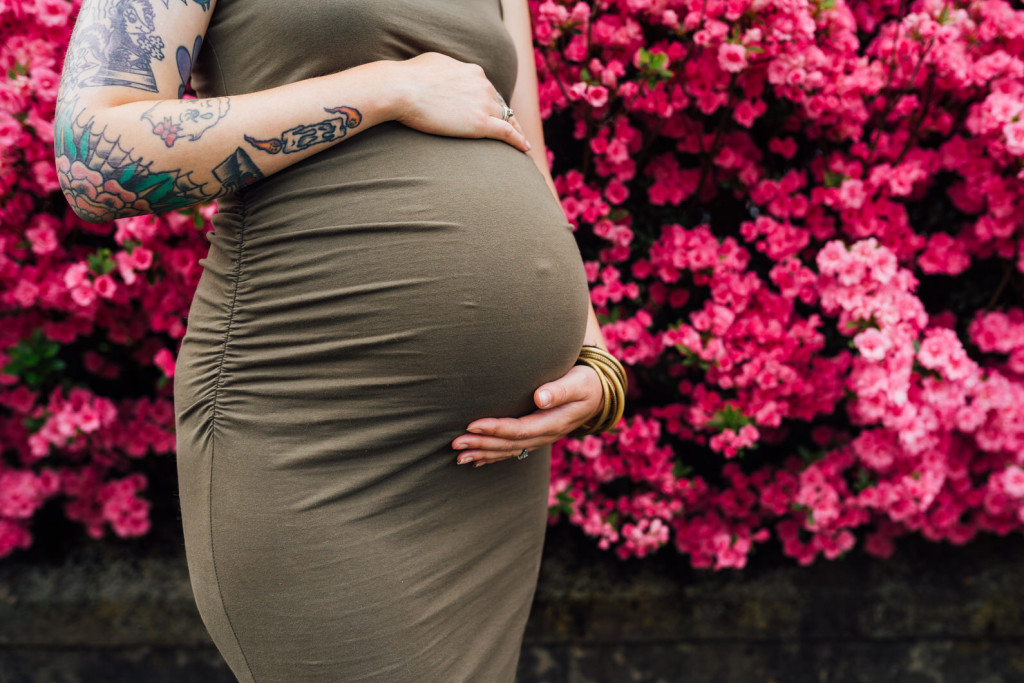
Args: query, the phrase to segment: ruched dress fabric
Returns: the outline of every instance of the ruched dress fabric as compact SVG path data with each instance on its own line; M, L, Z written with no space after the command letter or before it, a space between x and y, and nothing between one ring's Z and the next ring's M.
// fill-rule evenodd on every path
M457 465L449 443L475 418L527 414L535 387L562 376L575 362L586 326L587 288L579 252L560 208L530 159L504 142L432 136L389 122L369 129L222 200L174 376L180 497L189 571L198 608L216 645L239 680L257 683L318 681L512 682L536 581L546 521L550 456L548 449L479 469ZM501 21L500 0L218 0L192 79L202 98L257 91L381 59L402 60L430 50L479 65L507 100L515 83L515 49ZM350 105L341 91L331 106Z

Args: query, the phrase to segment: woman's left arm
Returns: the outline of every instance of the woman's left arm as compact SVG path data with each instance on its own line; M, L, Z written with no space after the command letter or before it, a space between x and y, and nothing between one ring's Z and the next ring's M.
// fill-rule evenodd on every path
M467 432L454 440L452 445L459 453L457 460L459 464L485 465L519 455L524 449L531 450L557 441L595 417L602 409L603 395L601 383L596 372L587 366L577 365L558 380L540 386L534 393L534 401L539 410L520 418L482 418L468 425ZM539 107L538 86L527 0L503 0L503 20L514 42L518 57L518 75L510 106L515 112L514 116L531 145L529 152L555 198L559 202L549 170ZM584 344L607 349L592 305L588 305L589 311Z

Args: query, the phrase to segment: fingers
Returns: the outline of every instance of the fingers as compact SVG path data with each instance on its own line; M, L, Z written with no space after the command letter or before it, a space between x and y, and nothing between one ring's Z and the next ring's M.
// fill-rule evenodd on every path
M518 123L513 123L514 117L507 121L502 121L500 117L487 116L487 120L484 124L484 137L491 138L505 142L509 144L523 152L527 152L530 148L530 145L522 131L518 126Z
M488 418L472 423L469 428L470 432L459 436L453 441L452 446L459 454L456 461L460 464L487 464L499 461L520 453L525 448L529 450L550 444L562 438L593 417L595 411L595 401L589 399L584 401L574 401L549 410L537 411L521 418ZM599 409L599 399L596 404Z
M500 452L496 451L492 452L476 453L472 452L460 454L457 460L458 465L471 465L475 468L510 459L522 460L529 456L530 449L525 448L516 450Z
M528 151L531 146L529 142L526 138L525 134L519 123L517 118L514 113L513 113L509 120L509 122L522 137L526 141L526 145Z
M399 76L395 82L395 89L398 94L394 119L416 130L434 135L468 138L490 138L504 142L523 152L529 151L530 146L520 125L513 114L508 114L504 100L487 77L483 68L476 64L461 62L450 57L434 53L425 53L399 63Z
M535 404L542 409L550 409L569 402L584 400L589 396L601 391L600 381L595 370L586 366L574 366L567 374L558 380L541 386L534 393Z
M513 110L509 107L501 94L495 91L495 99L499 106L498 118L510 124L521 137L525 140L525 134ZM530 142L526 140L526 152L530 147Z
M554 442L563 436L560 427L562 420L535 413L519 419L507 418L484 420L489 425L487 433L470 433L459 436L452 444L454 449L458 452L457 463L461 465L470 464L477 466L494 463L520 454L523 449L532 450Z

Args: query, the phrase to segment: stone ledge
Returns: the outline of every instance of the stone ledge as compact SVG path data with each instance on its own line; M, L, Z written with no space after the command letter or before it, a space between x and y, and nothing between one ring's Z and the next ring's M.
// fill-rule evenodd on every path
M1024 549L1020 539L984 539L965 549L918 542L907 543L891 561L879 561L857 555L804 568L764 558L744 572L711 573L691 570L682 558L668 556L624 563L593 549L571 529L552 529L520 667L520 683L612 681L763 682L854 682L1008 683L1024 680ZM180 541L89 542L52 556L16 556L0 562L0 682L101 681L231 681L195 610Z
M962 641L943 640L922 642L887 641L871 643L859 642L723 641L704 643L585 645L526 645L519 665L516 683L1011 683L1024 680L1024 650L1019 643L966 644ZM150 647L37 649L29 648L9 650L0 646L0 682L9 683L234 683L234 678L213 647L165 648Z

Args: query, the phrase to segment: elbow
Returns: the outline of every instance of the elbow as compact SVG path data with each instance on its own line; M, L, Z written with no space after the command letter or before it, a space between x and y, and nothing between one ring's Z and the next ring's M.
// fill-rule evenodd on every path
M109 163L94 147L95 142L89 126L75 126L72 111L58 105L55 120L54 140L56 173L59 185L68 204L79 218L90 223L103 223L126 217L136 216L153 212L144 194L144 188L137 173L127 173L128 167L118 169L116 164Z
M83 220L92 223L103 223L122 218L152 213L147 201L123 185L118 177L90 167L82 160L59 154L56 158L56 167L59 184L66 200L77 216Z

